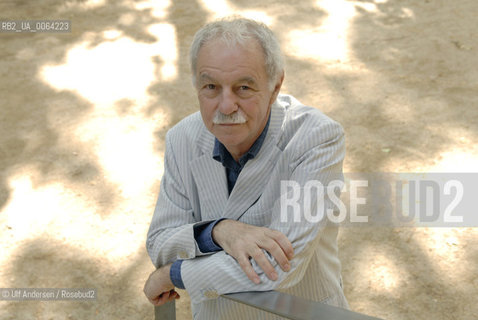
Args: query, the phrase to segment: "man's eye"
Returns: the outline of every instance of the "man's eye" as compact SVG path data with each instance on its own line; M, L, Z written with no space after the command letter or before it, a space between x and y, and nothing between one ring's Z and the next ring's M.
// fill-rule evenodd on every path
M243 85L245 86L240 86L240 90L249 90L250 88L250 87Z
M217 87L213 84L209 84L205 86L207 87L206 88L210 90L213 90Z

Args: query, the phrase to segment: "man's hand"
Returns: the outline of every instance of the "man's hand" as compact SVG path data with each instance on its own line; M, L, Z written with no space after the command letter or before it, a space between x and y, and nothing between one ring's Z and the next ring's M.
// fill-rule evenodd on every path
M170 278L170 273L171 263L158 269L151 274L146 282L143 290L145 295L148 299L153 305L158 306L165 304L167 302L180 298L179 294L174 290L174 286Z
M212 234L214 241L226 251L230 255L234 257L237 261L250 280L257 284L260 284L260 278L254 270L249 259L253 258L256 262L266 274L268 278L274 281L278 278L277 273L261 249L264 249L272 255L284 271L290 271L290 266L289 261L293 256L293 248L291 243L285 235L279 231L247 224L234 220L223 220L215 225Z

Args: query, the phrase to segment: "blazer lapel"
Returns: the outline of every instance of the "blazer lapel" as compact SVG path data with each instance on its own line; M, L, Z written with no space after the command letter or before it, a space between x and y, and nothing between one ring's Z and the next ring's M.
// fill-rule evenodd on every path
M259 152L255 158L248 161L241 172L224 209L223 216L232 219L239 219L260 197L276 163L281 152L277 145L279 140L284 116L284 109L275 102L271 108L271 118L266 138Z
M214 143L214 136L205 128L202 134L198 137L197 144L202 153L199 157L190 162L191 171L196 182L198 190L197 189L201 211L201 220L208 220L222 218L224 209L228 200L228 194L227 179L225 173L225 169L222 164L212 158L212 154Z

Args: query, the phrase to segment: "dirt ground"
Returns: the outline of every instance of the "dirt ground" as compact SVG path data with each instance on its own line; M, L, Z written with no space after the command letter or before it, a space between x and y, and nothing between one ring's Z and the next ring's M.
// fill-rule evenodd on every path
M196 29L218 16L236 13L266 21L280 39L287 60L285 91L304 103L319 108L344 126L347 138L345 172L478 172L478 3L474 0L386 0L258 1L254 4L242 0L116 1L0 1L0 20L71 19L73 32L65 34L45 33L0 34L0 288L97 288L99 297L93 302L65 301L0 301L0 319L152 319L153 309L143 296L142 285L153 268L145 249L145 238L160 185L165 132L183 117L197 110L197 101L191 84L187 59L188 46ZM339 237L346 295L353 310L388 319L478 319L478 229L470 228L343 228ZM190 319L189 299L185 291L177 305L178 319Z

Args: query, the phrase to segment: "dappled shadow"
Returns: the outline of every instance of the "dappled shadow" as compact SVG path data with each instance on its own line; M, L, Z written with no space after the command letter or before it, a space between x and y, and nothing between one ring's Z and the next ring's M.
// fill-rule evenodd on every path
M81 190L81 195L94 201L102 208L100 214L108 214L121 187L106 179L98 158L92 151L92 145L83 141L74 132L81 123L87 121L94 104L75 92L63 90L55 90L42 81L40 71L43 66L65 63L68 51L75 45L88 38L90 48L107 41L103 31L113 29L120 30L126 36L140 42L154 43L157 39L147 32L147 26L160 20L152 16L149 9L135 10L120 1L108 1L99 6L83 7L84 1L47 1L41 5L26 1L0 2L2 17L10 19L42 19L50 17L72 20L72 33L66 34L45 33L41 34L0 34L0 75L3 80L0 89L0 94L3 98L0 102L2 135L0 135L0 209L5 205L11 192L8 182L9 176L13 174L27 175L32 177L35 186L62 180L73 188ZM85 70L90 68L90 77L96 77L94 66L84 65ZM71 73L72 78L79 76ZM104 83L106 89L110 84ZM125 55L124 62L129 59Z
M469 41L474 37L456 38L452 30L457 28L477 32L471 26L474 18L459 7L467 1L451 2L433 6L433 2L389 1L378 3L374 1L356 1L369 7L357 7L358 12L352 23L349 41L358 65L362 65L377 78L367 81L367 75L360 67L357 74L337 74L329 77L330 82L340 84L329 87L343 97L338 108L333 109L329 114L343 124L347 139L347 169L353 172L365 172L391 170L404 171L429 166L439 159L442 152L459 147L458 140L461 135L475 142L478 137L478 121L477 96L471 93L476 82L469 68L478 62ZM476 254L457 258L450 249L450 260L448 268L443 269L436 262L444 259L422 244L427 242L434 244L432 239L417 239L426 236L421 229L363 228L359 229L343 229L340 243L346 294L352 301L357 310L386 318L414 318L419 319L461 317L473 314L472 307L463 310L469 295L476 291L476 279L467 268L476 260ZM376 273L380 268L374 262L378 255L386 255L399 272L391 275L397 278L398 286L387 290ZM463 250L476 241L471 240L459 246ZM460 276L454 277L448 273L460 268ZM469 287L460 285L465 282L474 283ZM458 162L451 170L460 170ZM365 302L364 295L373 304ZM368 279L368 285L361 279Z
M146 264L145 250L141 250L127 260L119 267L105 257L99 256L63 241L57 240L45 235L22 243L2 272L5 276L2 282L7 288L81 288L97 290L97 299L82 301L17 301L3 302L2 319L54 319L58 318L67 319L90 319L94 318L123 319L144 319L153 317L152 307L142 294L142 286L147 275L147 269L138 266Z
M472 304L472 299L469 295L471 289L457 284L455 279L459 278L461 282L470 283L476 282L474 274L466 271L468 266L474 262L463 257L457 260L453 260L448 263L449 267L455 270L460 276L449 274L447 269L443 269L443 262L437 263L437 259L441 260L440 254L436 253L431 239L426 240L420 237L427 236L427 228L363 228L346 228L341 231L341 249L340 254L341 260L348 262L343 265L346 296L354 302L353 306L357 311L366 313L387 319L392 318L409 318L412 314L414 319L445 318L449 318L444 315L461 314L465 310L460 310L460 305L466 304L467 299ZM458 252L476 242L471 238L461 242L458 248L450 244L445 246L441 255L448 251L448 255L453 256ZM383 262L382 256L390 260L390 266ZM466 261L465 266L458 261ZM426 314L422 314L422 310L427 310ZM428 242L429 246L423 245Z
M387 137L382 140L382 146L370 151L370 141L354 134L348 136L351 151L349 162L352 171L382 170L386 160L398 163L402 170L434 163L442 151L451 149L457 145L459 135L467 135L473 140L478 139L478 110L475 106L478 102L477 96L473 93L476 88L476 80L470 68L478 63L476 48L472 49L472 40L476 35L476 28L472 28L474 17L463 5L471 1L462 0L437 5L430 1L415 2L407 1L388 1L381 3L370 1L358 1L357 4L368 4L367 10L357 6L358 11L351 28L352 32L349 42L356 57L371 71L380 76L381 81L373 84L372 90L364 90L365 97L358 95L346 97L350 108L358 108L367 110L359 117L352 111L342 119L346 130L362 125L370 134ZM376 156L371 163L365 165L359 160L372 151ZM380 147L391 148L390 154L381 154ZM389 92L387 84L393 84L394 92ZM372 125L374 118L378 120L379 126Z
M168 126L159 128L156 132L156 136L159 148L163 150L163 144L167 130L186 116L194 112L199 110L195 93L191 80L189 64L189 48L195 31L205 24L208 18L208 13L199 5L197 1L189 1L187 6L174 0L168 10L168 17L167 21L175 27L178 55L177 72L178 76L173 81L165 81L159 77L148 89L148 92L155 97L147 110L147 114L152 114L159 108L166 111L169 117ZM158 68L162 65L162 60L157 61Z

